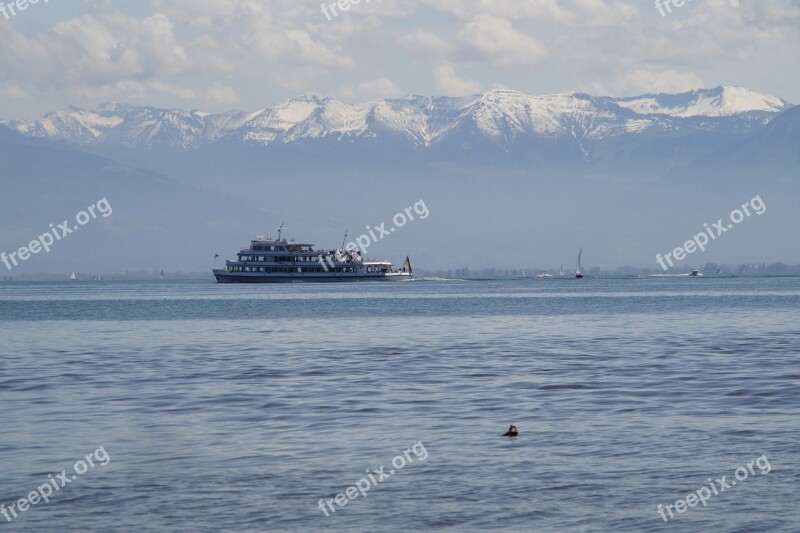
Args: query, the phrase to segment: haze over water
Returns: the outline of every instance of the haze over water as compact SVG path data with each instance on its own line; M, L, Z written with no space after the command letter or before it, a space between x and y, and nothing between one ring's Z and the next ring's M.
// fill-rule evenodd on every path
M95 467L8 524L0 515L0 527L9 531L268 531L337 529L349 531L441 530L593 531L798 531L800 484L800 278L618 278L614 279L428 280L388 284L239 286L197 282L0 283L0 502L7 507L102 445L112 461ZM752 476L665 524L656 510L693 492L762 455L768 456L771 472ZM333 497L421 440L428 453L326 518L317 501ZM521 433L515 440L500 436L513 422Z

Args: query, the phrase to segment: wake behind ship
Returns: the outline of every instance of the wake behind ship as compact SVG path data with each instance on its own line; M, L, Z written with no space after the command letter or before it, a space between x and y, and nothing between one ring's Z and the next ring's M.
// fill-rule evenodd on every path
M294 239L281 239L280 232L277 240L261 236L251 241L250 247L237 252L237 260L227 261L224 269L214 269L213 272L218 283L272 283L317 282L392 281L412 279L411 263L407 257L403 269L395 269L390 261L366 259L358 250L315 250L313 244L295 242Z

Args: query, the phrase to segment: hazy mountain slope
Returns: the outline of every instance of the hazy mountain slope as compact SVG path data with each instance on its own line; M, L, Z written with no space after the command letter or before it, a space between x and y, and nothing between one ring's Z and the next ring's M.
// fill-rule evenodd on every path
M50 253L36 255L11 272L0 264L2 275L44 271L122 272L126 270L171 268L186 270L209 266L215 249L222 250L230 245L231 232L226 228L239 226L241 236L261 218L257 209L245 207L222 196L205 194L158 174L82 152L66 144L40 139L30 139L0 126L0 180L3 192L0 196L0 251L13 252L49 230L49 224L59 224L67 218L73 226L77 213L105 197L114 210L110 217L93 220L54 245Z

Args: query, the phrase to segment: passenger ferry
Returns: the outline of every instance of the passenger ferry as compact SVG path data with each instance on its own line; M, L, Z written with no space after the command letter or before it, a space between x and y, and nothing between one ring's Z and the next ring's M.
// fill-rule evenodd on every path
M214 269L213 272L218 283L272 283L319 282L395 281L412 279L412 270L408 256L402 269L395 269L390 261L366 259L358 250L315 250L313 244L296 242L292 239L280 238L285 229L282 225L278 230L278 239L260 236L250 242L250 246L238 252L236 260L226 262L224 269Z

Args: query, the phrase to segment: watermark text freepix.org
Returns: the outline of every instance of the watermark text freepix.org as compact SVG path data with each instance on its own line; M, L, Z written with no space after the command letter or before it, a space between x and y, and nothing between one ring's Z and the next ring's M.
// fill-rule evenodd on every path
M395 214L392 220L394 227L387 229L385 221L374 227L368 225L366 227L368 234L363 234L345 245L345 251L352 252L359 250L362 257L365 257L367 248L376 242L391 234L408 223L415 220L414 214L418 215L421 221L429 217L430 213L423 199L421 199L401 212ZM330 255L319 255L318 260L326 272L335 265Z
M655 0L655 4L660 13L662 17L666 17L667 13L671 14L672 12L670 5L671 3L675 8L684 6L687 2L691 2L693 0Z
M338 0L327 6L324 2L321 6L321 11L326 17L329 22L333 18L338 17L337 8L341 11L346 11L350 9L351 5L356 5L360 4L362 0ZM364 0L366 4L370 4L371 0ZM331 15L332 12L333 17Z
M16 0L7 4L0 0L0 13L4 16L6 20L9 20L19 12L24 11L31 5L37 4L40 0ZM46 4L50 0L43 0Z
M60 225L49 224L50 230L28 244L11 253L0 252L0 260L9 270L19 265L19 261L27 261L32 254L36 254L43 250L49 253L51 245L77 230L90 221L97 218L98 214L105 218L111 215L113 211L107 199L105 197L83 211L79 211L75 218L76 224L71 227L68 220L64 220Z
M357 498L360 494L363 498L367 498L367 491L371 488L373 488L409 464L413 462L412 454L422 462L428 457L428 453L421 440L419 441L411 447L407 449L400 455L393 458L391 463L394 469L390 469L388 473L384 472L385 466L383 465L378 469L371 472L366 469L367 476L357 481L354 485L348 487L343 493L339 494L334 498L326 499L320 499L318 503L320 510L324 513L326 517L329 516L329 509L333 514L336 510L333 505L335 503L340 508L346 506L349 501Z
M734 209L730 214L730 223L725 226L721 218L709 227L709 223L704 224L705 231L697 234L690 240L686 241L682 247L679 247L663 256L658 252L656 256L656 260L664 271L669 270L664 261L672 268L674 265L672 258L678 261L684 260L687 254L692 254L698 249L704 252L708 243L734 227L734 225L740 223L747 217L751 217L750 207L754 210L755 214L760 215L766 212L767 207L759 195L741 205L741 209Z
M92 453L86 455L84 459L78 460L73 466L74 474L68 475L67 470L63 470L60 474L48 475L48 481L29 493L25 498L21 498L9 507L0 503L0 513L9 522L18 517L18 512L26 512L31 506L36 505L42 501L48 503L54 491L58 491L77 479L78 475L82 475L96 466L95 459L101 467L110 463L111 457L102 446Z
M673 507L678 514L684 513L688 508L692 508L696 506L700 503L705 507L712 496L718 495L726 490L736 485L737 481L744 481L751 475L755 475L754 465L758 467L760 474L768 474L772 469L766 454L759 457L748 462L746 466L737 468L734 473L735 480L727 481L727 476L723 476L714 481L710 478L708 478L709 487L704 486L690 493L683 499L679 499L673 504L669 504L665 506L658 504L657 511L665 523L676 517L672 511Z

